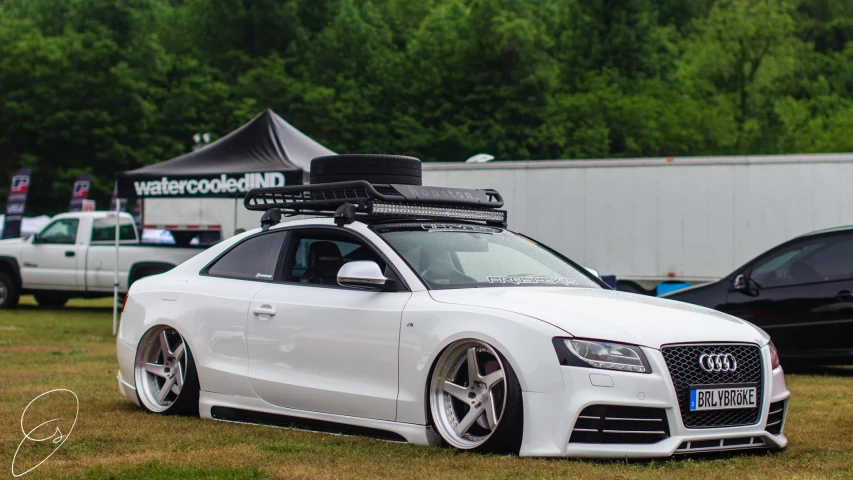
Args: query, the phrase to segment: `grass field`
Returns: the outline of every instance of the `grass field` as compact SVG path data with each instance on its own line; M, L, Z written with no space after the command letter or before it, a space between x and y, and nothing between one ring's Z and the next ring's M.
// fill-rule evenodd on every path
M77 301L60 310L38 310L30 299L23 299L20 310L0 312L0 466L8 474L16 448L23 437L20 431L21 414L32 398L53 388L69 388L80 397L79 421L66 442L46 463L23 478L158 479L201 478L548 478L683 478L707 480L713 478L853 478L853 369L837 368L788 376L788 385L793 393L786 431L791 443L785 452L643 462L537 459L457 453L451 450L390 443L363 437L338 436L274 428L144 414L117 392L115 349L108 301Z

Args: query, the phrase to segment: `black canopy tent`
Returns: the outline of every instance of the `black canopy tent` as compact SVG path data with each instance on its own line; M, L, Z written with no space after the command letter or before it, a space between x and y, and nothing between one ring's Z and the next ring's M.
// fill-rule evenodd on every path
M267 109L245 125L209 145L187 154L156 164L121 173L118 178L118 197L166 198L173 197L221 197L230 198L241 197L252 188L266 186L279 186L303 183L303 173L309 171L311 158L335 154L295 128L271 110Z
M248 123L211 144L190 153L156 164L119 174L117 182L117 197L158 198L233 198L235 226L239 201L251 188L303 184L303 175L310 171L310 162L314 157L335 154L295 128L269 108ZM116 210L113 333L117 332L118 304L119 227L120 217Z

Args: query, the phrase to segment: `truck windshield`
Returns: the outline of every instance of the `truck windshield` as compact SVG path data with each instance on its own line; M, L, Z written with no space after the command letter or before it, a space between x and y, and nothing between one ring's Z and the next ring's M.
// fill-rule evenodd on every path
M598 284L577 268L526 237L498 228L465 224L408 223L404 224L380 224L372 227L390 246L396 250L431 289L465 288L498 286L511 287L540 286L601 288Z

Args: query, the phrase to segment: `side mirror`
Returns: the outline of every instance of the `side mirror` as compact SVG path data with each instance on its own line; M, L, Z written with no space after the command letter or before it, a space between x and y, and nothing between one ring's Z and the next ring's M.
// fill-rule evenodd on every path
M738 274L735 278L732 284L732 289L739 291L745 291L748 287L747 280L744 274Z
M357 286L380 287L388 284L392 281L385 277L382 271L376 262L370 261L352 261L343 265L338 272L337 277L338 284L342 286Z
M40 243L40 239L38 233L34 233L32 236L32 242L33 244L37 244Z
M588 272L596 277L600 280L602 280L601 275L594 269L588 267L584 267Z

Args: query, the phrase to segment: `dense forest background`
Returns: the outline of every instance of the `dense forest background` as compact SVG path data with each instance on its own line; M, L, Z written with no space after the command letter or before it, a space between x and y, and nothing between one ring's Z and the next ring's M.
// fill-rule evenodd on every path
M86 169L95 174L94 195L104 209L116 172L167 159L190 150L194 132L209 132L217 139L269 107L306 133L335 151L409 154L428 161L462 160L483 151L502 159L530 159L792 153L853 151L853 0L0 0L0 193L4 198L10 173L22 165L35 169L29 212L56 213L67 205L72 179Z

